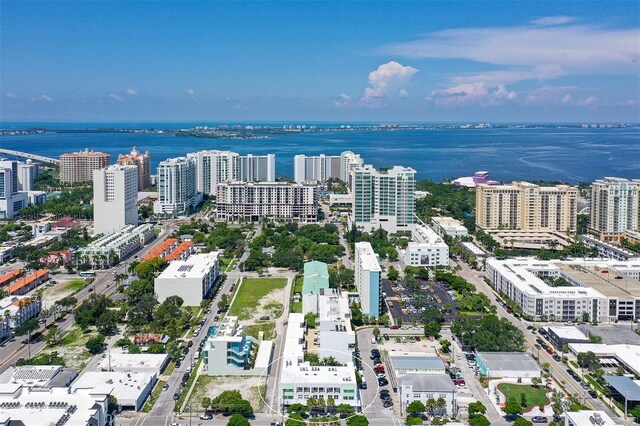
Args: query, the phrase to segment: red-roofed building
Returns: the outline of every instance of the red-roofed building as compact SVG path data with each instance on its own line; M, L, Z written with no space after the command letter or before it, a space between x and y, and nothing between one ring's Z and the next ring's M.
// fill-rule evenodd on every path
M80 226L81 222L70 217L64 217L59 220L55 222L51 223L51 229L57 231L62 231L74 228Z
M40 269L31 274L21 278L17 280L13 283L8 286L7 290L10 295L20 295L25 294L30 291L37 287L49 279L49 271L45 269Z
M63 265L72 261L72 255L70 249L59 251L52 251L48 252L47 256L43 257L41 260L42 263L47 266L50 264L56 263L62 266Z
M193 250L193 243L190 241L184 241L170 253L165 256L165 260L169 261L178 260L184 260L192 254Z
M6 286L12 281L16 279L21 276L24 272L24 269L16 269L0 277L0 287L2 287Z
M169 338L165 335L160 333L137 333L134 337L134 344L141 346L148 346L152 344L166 344Z
M153 250L143 256L143 260L149 260L158 257L164 258L168 254L172 252L178 245L178 240L174 238L168 238Z

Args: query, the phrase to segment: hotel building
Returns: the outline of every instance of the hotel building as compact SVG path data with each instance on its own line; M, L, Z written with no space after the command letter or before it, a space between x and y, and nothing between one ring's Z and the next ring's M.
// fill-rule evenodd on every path
M117 162L118 165L129 165L136 166L137 170L137 191L142 191L151 185L151 158L148 150L144 153L139 152L134 145L130 154L126 155L119 154Z

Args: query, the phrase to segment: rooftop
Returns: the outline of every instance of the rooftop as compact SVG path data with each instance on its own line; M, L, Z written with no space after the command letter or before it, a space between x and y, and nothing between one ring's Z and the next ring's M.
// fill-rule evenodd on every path
M441 246L446 246L444 240L429 227L424 225L417 224L412 234L413 239L416 243Z
M115 397L121 405L128 405L128 401L136 401L145 390L150 382L154 380L155 372L136 371L126 372L122 371L114 372L94 372L90 371L83 374L72 383L72 390L85 389L89 389L95 392L109 393Z
M165 252L178 243L178 240L174 238L168 238L165 240L154 249L149 252L143 256L143 260L148 260L153 258L162 256Z
M562 339L581 340L588 342L589 338L577 328L574 326L556 326L552 327L548 327L548 331L552 332Z
M569 346L570 350L575 353L582 353L591 352L600 357L615 357L629 369L635 373L640 375L640 345L618 344L611 345L605 344L579 343L570 343Z
M447 230L452 230L463 232L468 232L467 228L463 226L461 222L454 218L450 217L442 216L432 217L432 222L436 223L443 228Z
M621 426L621 423L617 423L608 416L605 412L601 411L582 410L575 412L565 412L565 418L573 423L573 424L583 426Z
M160 275L157 279L193 278L199 279L208 274L218 261L219 257L219 252L210 252L208 253L202 253L194 255L183 261L181 260L172 261L169 265Z
M369 242L357 242L355 245L356 256L360 256L361 265L364 270L376 272L380 272L381 270L378 260L378 258Z
M640 286L636 280L632 280L623 273L618 271L609 263L593 264L595 263L586 263L582 264L557 264L563 273L572 277L584 285L589 287L608 297L629 298L629 297L640 298ZM640 259L635 260L640 269Z
M450 376L444 373L442 374L408 374L397 376L398 387L402 389L402 386L411 385L413 392L419 391L426 392L455 392L456 388Z
M487 369L491 371L494 376L496 372L503 371L539 371L540 367L537 363L529 354L520 352L479 352L476 356L481 358Z
M302 294L319 294L320 290L329 288L329 277L327 264L319 261L312 261L304 263L304 274Z
M150 370L159 372L168 361L168 354L148 354L150 353L133 354L123 353L111 350L108 355L108 356L101 361L97 369L107 371L107 370L118 371L139 371Z
M0 277L0 286L3 286L7 284L11 281L20 276L24 271L24 269L15 269Z
M31 274L24 277L20 278L13 283L8 286L7 291L11 294L17 291L30 284L36 280L48 275L49 271L46 269L40 269Z
M635 381L628 377L624 376L603 376L604 380L608 382L610 386L614 388L620 395L624 396L627 401L640 401L640 387Z
M440 370L444 373L445 367L444 362L437 356L431 354L427 354L419 352L401 352L391 351L389 353L393 366L397 370Z

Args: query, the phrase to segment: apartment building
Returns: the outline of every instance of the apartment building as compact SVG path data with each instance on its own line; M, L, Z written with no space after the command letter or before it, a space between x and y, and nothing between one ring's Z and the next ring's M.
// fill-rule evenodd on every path
M286 222L317 223L318 208L316 186L315 184L294 184L286 182L227 182L218 184L216 201L217 205L216 219L224 221L258 221L264 218L276 221Z
M593 182L591 189L591 196L589 232L595 235L601 240L619 242L625 231L640 231L640 179L631 180L614 177L606 177Z
M279 385L279 397L282 405L281 409L285 412L287 406L298 403L306 405L308 399L312 397L318 398L322 397L325 401L329 398L333 398L336 406L343 404L347 404L355 408L360 407L361 403L357 387L354 364L349 361L346 366L312 366L309 361L304 361L306 328L304 315L300 313L291 313L289 316L286 334L284 341L283 356Z
M623 248L623 247L615 245L605 241L600 240L590 235L580 235L579 240L586 246L596 250L598 257L600 257L618 260L630 260L635 259L640 261L640 253L632 252Z
M188 259L172 261L168 266L154 281L154 288L159 302L161 303L169 297L176 295L182 298L185 306L198 306L207 296L220 275L219 266L220 252L210 252L192 255Z
M19 161L2 159L0 161L0 219L10 219L18 215L22 209L28 205L28 192L19 191Z
M342 156L329 156L321 154L316 156L296 155L294 158L294 181L300 183L315 181L323 183L332 178L337 179L341 178Z
M255 155L250 154L238 157L238 173L237 180L245 182L275 182L276 178L276 159L274 154L260 155Z
M405 265L420 267L436 267L441 266L446 268L449 264L449 247L439 235L428 226L421 224L417 224L412 234L413 241L409 242L404 252Z
M136 204L138 188L138 170L136 166L130 165L112 165L106 168L93 171L93 208L94 223L93 228L94 234L108 234L118 231L126 225L138 226L138 208Z
M154 213L174 217L187 214L196 208L202 201L202 193L197 190L197 164L194 158L177 157L160 162L157 175L158 200L154 204Z
M78 263L87 263L95 267L108 267L131 256L156 237L153 224L144 224L139 226L127 225L117 232L108 234L92 242L87 246L78 250Z
M432 217L431 222L431 227L439 236L443 238L446 236L453 238L460 237L464 237L468 236L468 231L466 227L459 221L451 217L440 216L438 217Z
M119 154L117 161L117 165L128 166L135 166L137 170L137 191L142 191L151 185L151 158L148 150L144 153L142 153L134 146L131 152L127 155Z
M379 171L369 165L354 168L351 172L352 192L354 197L351 220L352 225L369 232L381 228L390 233L395 233L403 231L413 231L415 224L415 203L414 199L415 183L415 170L411 168L396 166L389 170Z
M11 329L19 327L29 319L38 315L42 308L42 300L38 297L19 296L11 295L0 300L0 312L2 312L4 317L8 319L8 325Z
M637 260L623 261L600 259L579 259L563 261L545 261L532 258L517 258L503 260L488 258L485 267L485 274L496 290L517 303L525 314L537 320L562 321L586 320L604 322L612 322L618 320L634 320L640 318L640 264ZM542 278L554 279L562 278L568 282L570 286L553 286Z
M38 168L37 164L33 162L33 160L29 159L24 162L18 162L17 167L18 168L17 172L18 190L24 192L35 191L35 179L38 174Z
M87 182L92 180L93 176L93 171L107 167L110 162L110 155L105 153L89 151L88 148L82 151L71 153L65 153L60 156L60 182L64 183Z
M355 169L364 165L364 161L359 154L356 154L350 151L346 151L341 153L340 158L340 179L347 184L347 188L352 188L352 183L351 172Z
M577 231L577 203L579 192L577 188L566 185L543 187L527 182L515 182L510 185L495 185L481 184L476 186L476 227L483 230L502 229L514 229L526 231L557 231L572 234Z
M380 315L380 302L381 304L380 292L381 268L378 261L378 258L369 242L356 242L355 247L355 284L359 294L362 314L378 318Z
M213 326L211 333L206 340L202 351L203 357L203 370L207 375L214 376L220 375L225 376L240 375L247 376L268 374L273 348L273 341L259 341L251 336L245 335L243 327L235 316L225 316L219 325Z

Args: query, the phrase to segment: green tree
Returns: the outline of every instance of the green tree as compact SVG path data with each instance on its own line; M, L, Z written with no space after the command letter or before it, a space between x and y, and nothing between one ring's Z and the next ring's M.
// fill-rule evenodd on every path
M396 281L399 277L399 273L397 269L392 265L390 265L387 271L387 278L391 281Z
M476 414L469 419L468 422L470 426L490 426L490 422L484 415Z
M135 272L138 277L143 280L150 280L152 281L155 277L157 272L161 272L169 264L166 260L162 258L157 257L151 259L140 262L135 268Z
M337 411L340 415L342 417L346 417L354 413L355 411L353 407L351 405L342 403L344 404L339 404L337 407Z
M438 308L434 306L427 307L422 313L421 317L424 323L431 322L436 322L441 323L444 319L442 312Z
M373 335L376 339L380 336L381 333L379 328L378 327L374 327L372 331Z
M439 342L440 344L442 353L446 353L445 354L450 352L451 343L449 340L445 339L441 339Z
M487 410L485 405L479 401L475 401L477 402L470 403L468 407L468 414L471 416L478 414L485 414Z
M526 395L523 391L523 393L520 393L520 404L522 408L526 408L528 405Z
M432 321L431 322L427 322L424 326L424 335L428 337L433 337L438 336L441 330L441 326L438 322Z
M285 422L285 426L301 426L306 425L306 423L304 419L300 414L295 413L290 415L289 415L288 419Z
M134 344L130 344L128 348L128 353L131 354L140 354L141 352L141 350L139 346Z
M519 417L514 421L513 426L532 426L533 424L532 422L522 417Z
M30 318L22 323L22 324L14 329L14 333L19 336L27 334L30 336L32 332L39 328L39 324L37 318Z
M117 317L114 311L110 310L106 310L100 315L96 321L96 327L99 333L103 335L111 335L117 328Z
M534 387L537 387L542 383L542 379L538 377L533 377L531 380Z
M150 345L149 345L147 349L147 352L151 354L160 354L164 352L164 345L160 343L155 343Z
M286 411L290 414L299 414L303 415L307 413L308 412L308 408L304 405L299 403L295 403L295 404L290 405Z
M104 348L105 337L102 335L98 335L92 338L91 338L86 342L85 346L90 353L95 355L102 352Z
M229 419L227 423L227 426L249 426L250 422L243 415L239 414L233 414Z
M368 419L363 415L355 415L348 418L347 417L346 424L348 426L368 426L369 424Z
M589 370L597 368L600 366L599 361L596 355L593 352L589 351L587 352L578 354L577 359L579 365L583 368L589 369Z
M211 398L205 396L205 397L202 398L201 403L202 408L206 411L211 405Z
M420 401L413 401L407 406L406 411L409 415L418 416L427 411L427 409L424 404Z
M513 396L508 399L506 404L503 410L506 414L511 415L518 415L522 414L522 408L520 404L519 405L515 398Z
M305 314L305 321L308 327L311 328L316 328L317 324L317 314L312 312L308 312L310 313Z

